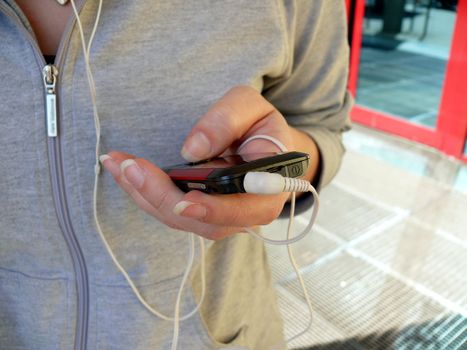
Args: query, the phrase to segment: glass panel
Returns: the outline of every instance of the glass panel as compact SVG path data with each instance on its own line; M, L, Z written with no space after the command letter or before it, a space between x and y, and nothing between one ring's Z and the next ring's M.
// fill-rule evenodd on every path
M454 185L453 187L458 190L467 194L467 163L459 165L459 170L455 180ZM464 146L464 156L466 156L467 158L467 139Z
M457 7L457 0L366 0L365 15L363 23L363 37L357 94L357 104L405 119L411 122L433 127L436 123L447 61L449 54Z

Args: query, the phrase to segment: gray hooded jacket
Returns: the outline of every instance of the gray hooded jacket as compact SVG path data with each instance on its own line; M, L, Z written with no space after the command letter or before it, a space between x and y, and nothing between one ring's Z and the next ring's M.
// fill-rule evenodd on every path
M0 349L170 349L173 325L150 314L137 300L108 255L97 233L92 214L95 133L92 109L79 37L74 18L70 19L56 58L57 136L49 137L47 132L45 94L42 71L45 63L26 18L12 0L0 0L0 230ZM182 162L179 152L185 137L198 118L231 87L242 84L253 86L284 114L290 124L304 128L318 144L322 158L320 183L326 185L337 171L343 151L340 133L347 128L350 99L346 93L348 55L344 0L191 0L127 1L105 0L91 55L102 131L101 148L103 153L113 149L135 154L161 166ZM207 295L200 313L181 323L179 349L267 349L284 347L282 328L263 244L247 235L239 234L209 245L207 256ZM188 238L186 233L169 229L142 211L118 188L109 174L104 172L99 175L98 215L103 231L119 260L132 277L148 302L166 314L172 315L177 292L187 260ZM200 295L199 270L195 269L183 297L182 314L192 309ZM97 0L77 1L87 37L96 16Z

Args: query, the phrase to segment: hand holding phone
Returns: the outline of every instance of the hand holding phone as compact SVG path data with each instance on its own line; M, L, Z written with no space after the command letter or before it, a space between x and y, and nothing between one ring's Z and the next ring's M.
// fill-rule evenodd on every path
M170 227L195 233L209 239L217 240L241 231L243 227L247 227L266 224L277 218L282 211L284 204L290 196L287 192L276 195L235 194L227 196L209 195L201 191L188 191L192 188L185 188L186 194L175 185L175 174L169 175L155 164L145 159L120 152L109 152L110 159L106 159L103 164L106 169L111 172L116 182L135 202L139 207ZM227 151L235 152L242 140L255 135L268 135L280 141L288 149L293 150L300 149L310 153L310 167L304 175L307 180L312 178L319 158L319 154L311 138L288 125L284 117L254 88L246 86L240 86L232 89L210 107L208 111L195 122L182 147L182 154L185 159L194 161L210 158ZM277 151L278 147L266 141L256 140L242 149L245 154L259 152ZM203 187L209 178L205 173L199 182L192 178L191 183L202 182L196 186ZM241 183L230 192L242 192ZM269 171L279 170L272 167Z

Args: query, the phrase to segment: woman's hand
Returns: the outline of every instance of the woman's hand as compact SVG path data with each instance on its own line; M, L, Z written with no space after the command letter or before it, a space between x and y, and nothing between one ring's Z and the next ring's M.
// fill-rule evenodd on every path
M209 239L217 240L237 232L242 232L244 227L268 224L278 217L289 194L271 195L237 194L225 195L209 195L198 191L182 192L161 169L144 159L120 152L111 152L107 155L101 156L102 163L122 189L144 210L170 227L194 233ZM182 149L182 154L185 159L193 161L235 153L238 146L243 140L255 135L269 135L279 140L290 150L298 150L311 154L312 164L306 177L310 180L316 171L318 153L315 145L309 136L289 126L281 114L252 87L240 86L232 89L210 108L193 128L188 136ZM242 148L241 153L260 153L281 151L272 143L265 140L258 139L250 142Z

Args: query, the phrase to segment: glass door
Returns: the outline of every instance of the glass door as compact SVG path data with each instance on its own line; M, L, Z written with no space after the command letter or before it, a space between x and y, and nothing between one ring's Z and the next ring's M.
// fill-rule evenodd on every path
M346 0L349 16L349 39L351 43L351 54L349 88L356 98L356 106L352 112L352 119L357 122L402 136L437 148L446 153L461 159L467 160L464 150L467 131L467 0Z

